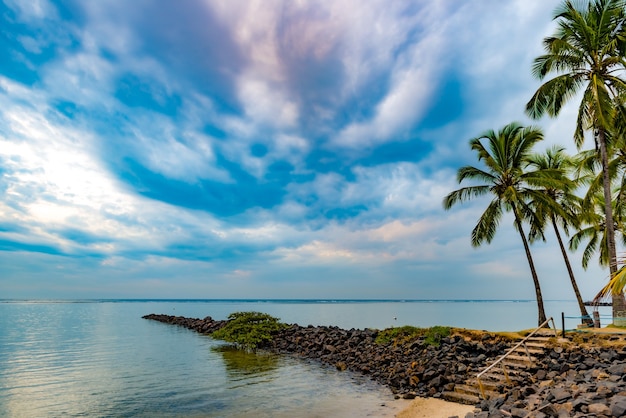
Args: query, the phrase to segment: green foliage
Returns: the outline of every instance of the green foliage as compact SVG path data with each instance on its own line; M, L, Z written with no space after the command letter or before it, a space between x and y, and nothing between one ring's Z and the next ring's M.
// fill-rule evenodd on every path
M378 334L375 340L375 344L386 345L392 342L395 344L403 342L421 336L423 329L411 326L403 326L401 327L396 327L388 328L378 333Z
M450 327L440 326L433 326L433 327L426 329L425 335L425 341L424 339L425 344L434 346L438 347L440 344L442 338L448 337L451 333Z
M265 343L271 341L273 334L288 326L286 324L279 322L279 319L263 313L255 312L236 312L229 315L229 321L227 325L211 334L212 337L218 339L233 343L245 349L253 350L260 347Z
M395 345L400 345L420 337L424 337L424 344L435 346L439 346L442 338L447 337L452 333L450 327L436 326L429 328L421 328L410 326L398 327L388 328L378 333L375 342L381 345L386 345L392 343Z

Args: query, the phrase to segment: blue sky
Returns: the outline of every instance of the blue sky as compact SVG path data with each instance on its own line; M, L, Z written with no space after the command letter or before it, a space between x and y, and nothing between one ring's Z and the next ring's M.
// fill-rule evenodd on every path
M442 198L457 187L456 169L476 161L467 144L470 138L513 121L542 126L547 138L538 150L557 143L573 148L575 105L568 106L557 120L528 121L522 109L540 83L529 74L532 60L541 53L541 40L553 32L552 14L559 2L426 0L316 1L219 1L111 0L91 1L1 0L0 13L0 298L440 298L533 299L534 291L519 237L506 217L493 243L474 250L469 235L486 202L478 201L443 212ZM548 235L549 242L532 246L546 299L572 299L573 295L554 240ZM574 261L584 297L591 298L608 274L594 265L585 273L575 253Z

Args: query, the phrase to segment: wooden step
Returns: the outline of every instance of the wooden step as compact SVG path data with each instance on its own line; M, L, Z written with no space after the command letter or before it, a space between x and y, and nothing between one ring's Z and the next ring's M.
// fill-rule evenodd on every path
M486 397L502 396L498 393L505 388L515 386L523 383L529 375L527 370L536 362L538 358L545 355L546 351L546 346L555 338L552 329L547 329L539 328L533 331L533 336L520 339L520 345L516 347L505 355L496 360L484 370L489 372L480 375L480 379L476 378L476 382L467 380L468 385L458 385L458 392L462 392L476 397L476 387L483 388ZM482 397L482 392L479 392L479 397Z
M554 336L550 337L541 337L533 336L535 337L531 337L528 339L526 341L527 345L529 342L536 343L546 343L552 339L554 338Z
M504 374L487 373L482 375L480 379L483 385L488 385L494 387L501 385L510 385L506 378ZM512 384L516 384L521 383L525 380L521 377L513 374L514 373L509 373L509 380Z
M471 384L459 384L455 385L454 390L455 392L463 394L472 395L477 397L482 398L482 393L479 386L476 385L476 382L472 382ZM487 399L490 399L494 397L501 396L499 392L491 389L496 389L494 388L489 388L483 385Z
M445 400L458 403L470 405L475 405L480 402L480 398L476 396L455 392L443 391L442 396Z
M536 332L530 337L528 338L551 338L555 336L555 331L553 330L538 330L540 331Z
M547 341L539 340L528 340L524 343L528 346L545 347Z
M477 387L472 385L464 384L456 384L454 388L454 391L460 393L468 394L478 396L480 395L480 389Z
M509 368L516 369L520 369L524 370L528 368L530 364L529 365L528 361L524 362L509 361L507 356L507 358L501 362L507 367L507 371Z
M483 389L487 392L499 393L501 388L504 387L511 387L505 382L507 381L486 381L481 379Z
M523 362L527 364L531 364L537 360L536 358L531 356L530 358L526 355L516 355L510 354L512 355L509 355L504 359L509 360L515 362Z
M545 354L545 351L543 345L540 349L538 346L528 346L526 349L522 346L517 348L517 349L512 352L517 353L521 355L526 355L526 353L528 353L532 355L541 355Z

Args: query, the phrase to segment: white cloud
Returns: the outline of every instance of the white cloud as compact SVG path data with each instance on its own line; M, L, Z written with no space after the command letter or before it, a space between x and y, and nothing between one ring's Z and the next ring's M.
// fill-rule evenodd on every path
M95 243L85 245L96 251L110 254L135 247L144 250L161 250L169 243L189 234L181 225L193 225L193 231L216 228L218 224L205 214L190 212L161 203L147 200L125 192L96 155L99 138L57 115L57 119L42 117L53 112L45 107L36 94L30 95L16 84L3 79L3 88L11 92L11 96L0 94L0 101L4 110L1 116L5 128L0 135L0 156L4 162L4 176L5 198L0 205L0 221L21 225L32 235L13 238L24 243L35 241L53 246L59 245L70 253L81 250L82 243L72 241L64 237L64 230L79 230L109 244ZM19 105L15 101L32 102L33 106Z
M25 1L8 0L5 2L9 7L18 12L18 17L20 20L29 22L47 18L53 18L57 16L57 10L48 0L35 0L24 2Z
M297 105L284 96L280 89L264 80L257 79L246 74L242 74L238 81L239 87L239 98L244 103L246 115L261 127L270 125L272 128L281 129L287 129L295 127L299 115L299 111Z

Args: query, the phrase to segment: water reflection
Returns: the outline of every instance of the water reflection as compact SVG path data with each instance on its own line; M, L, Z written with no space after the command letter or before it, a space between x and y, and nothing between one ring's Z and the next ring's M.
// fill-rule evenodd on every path
M266 375L276 370L280 365L280 356L265 352L252 352L241 350L229 345L218 346L212 347L211 350L220 354L223 358L227 374L232 378L237 378L243 375Z

